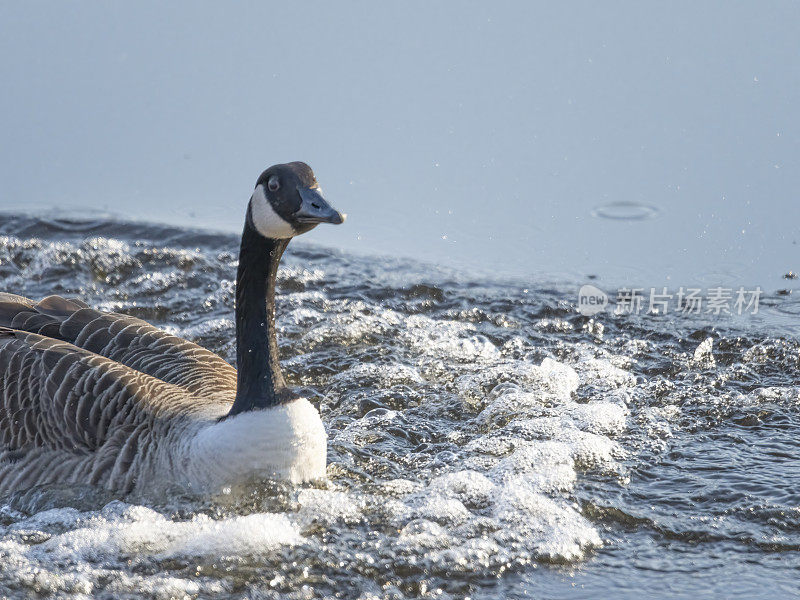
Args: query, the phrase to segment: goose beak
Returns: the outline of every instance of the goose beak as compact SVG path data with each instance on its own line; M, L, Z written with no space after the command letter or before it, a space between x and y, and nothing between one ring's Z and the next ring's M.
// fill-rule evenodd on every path
M320 193L318 188L313 189L307 188L299 188L298 191L302 201L300 208L294 213L293 217L301 224L311 224L324 223L339 224L343 223L345 219L345 215L333 208L323 197Z

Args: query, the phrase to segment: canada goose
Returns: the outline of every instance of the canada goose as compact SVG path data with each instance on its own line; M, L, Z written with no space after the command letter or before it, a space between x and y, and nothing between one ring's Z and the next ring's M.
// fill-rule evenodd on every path
M237 370L212 352L131 316L94 310L80 300L51 296L37 303L15 294L0 295L0 493L51 483L92 484L126 492L154 490L167 482L203 491L218 490L252 476L275 476L297 482L325 477L327 436L316 408L288 388L280 371L274 317L274 297L279 261L291 238L314 228L319 223L341 224L345 218L325 201L311 168L302 161L272 166L261 174L249 202L241 242L236 285Z

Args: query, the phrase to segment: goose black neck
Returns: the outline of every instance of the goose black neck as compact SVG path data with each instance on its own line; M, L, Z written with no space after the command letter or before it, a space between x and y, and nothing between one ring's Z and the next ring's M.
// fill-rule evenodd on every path
M286 239L267 239L254 230L249 210L241 241L236 287L237 392L234 403L228 416L251 410L257 410L277 405L292 399L280 370L275 321L275 299L276 277L280 259L290 240Z

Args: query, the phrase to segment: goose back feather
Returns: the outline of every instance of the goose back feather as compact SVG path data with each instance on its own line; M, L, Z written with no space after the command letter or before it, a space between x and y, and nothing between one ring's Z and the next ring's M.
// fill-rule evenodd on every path
M219 356L198 345L163 331L140 319L124 314L104 312L90 308L79 300L50 296L38 302L16 295L0 293L0 326L35 333L63 341L112 360L136 370L193 392L216 393L229 393L232 398L236 390L236 370Z
M24 331L0 328L0 493L52 482L82 482L130 491L136 486L131 477L146 470L145 466L156 448L151 439L169 437L171 428L175 432L185 427L186 419L210 402L192 394L185 389L63 341Z

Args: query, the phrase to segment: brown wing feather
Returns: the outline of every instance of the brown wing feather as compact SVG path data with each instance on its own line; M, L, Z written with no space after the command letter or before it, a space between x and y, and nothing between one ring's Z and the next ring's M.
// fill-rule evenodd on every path
M186 390L65 342L31 333L0 327L0 493L55 481L86 481L116 489L131 490L150 454L158 449L158 442L174 428L184 426L195 412L225 400L193 395Z
M105 444L119 429L132 430L148 420L187 412L199 402L184 389L159 380L108 359L62 341L30 333L0 328L0 447L6 450L30 449L36 447L63 450L78 454L93 452Z
M236 387L236 370L219 356L195 344L159 329L140 319L122 314L104 312L89 308L80 300L51 296L36 303L26 298L10 294L0 294L0 325L49 337L64 341L166 382L183 387L188 391L207 394L228 393L233 397Z

